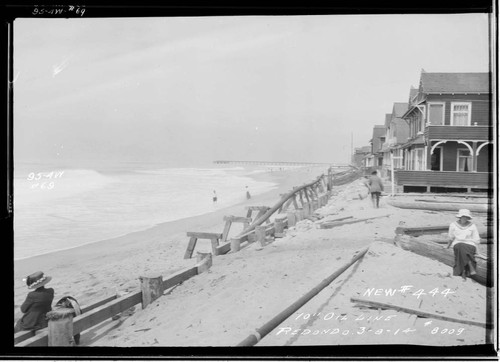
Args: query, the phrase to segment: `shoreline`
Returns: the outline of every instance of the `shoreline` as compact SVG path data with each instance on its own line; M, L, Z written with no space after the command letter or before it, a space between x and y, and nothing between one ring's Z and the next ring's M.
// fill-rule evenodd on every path
M115 292L126 292L130 289L138 287L138 277L147 273L159 273L164 276L193 263L191 259L183 260L183 255L188 242L186 232L191 231L222 232L224 226L223 217L227 215L245 216L245 205L259 205L272 206L279 201L279 194L289 191L292 187L299 186L320 176L322 172L314 168L308 171L304 170L283 171L252 175L254 179L265 181L274 178L278 184L276 188L231 206L225 207L203 214L161 223L147 229L129 233L116 237L93 242L72 248L51 252L14 261L14 298L16 319L21 315L18 306L24 299L28 291L21 279L39 269L52 277L51 285L55 290L55 302L64 295L74 296L81 304L85 304ZM200 239L195 251L206 249L209 245ZM235 224L231 231L236 232L240 229ZM156 256L155 261L150 257L151 253Z

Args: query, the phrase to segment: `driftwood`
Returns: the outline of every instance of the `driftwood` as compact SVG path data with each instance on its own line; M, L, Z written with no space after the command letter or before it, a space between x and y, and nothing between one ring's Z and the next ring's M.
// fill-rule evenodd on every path
M344 225L367 221L380 218L388 217L391 215L383 215L385 216L380 216L368 218L343 221L324 222L320 224L320 228L323 229L328 229Z
M404 249L412 252L441 262L451 267L454 265L454 252L452 248L447 248L437 243L426 240L419 240L418 238L404 237L396 237L395 244ZM492 260L485 260L481 258L476 258L477 265L476 270L476 275L469 277L481 284L489 287L493 286L492 264Z
M397 233L395 234L404 235L416 236L448 233L449 225L437 225L433 226L413 227L397 227L395 231ZM479 235L482 239L487 239L493 235L493 231L490 226L486 231L480 232ZM491 240L481 240L481 244L491 243Z
M444 202L438 203L420 202L414 201L410 201L394 200L388 199L387 202L389 205L400 208L409 209L421 209L425 210L446 211L457 211L461 209L468 209L472 212L479 213L486 213L491 210L488 204L469 203L457 204Z
M359 298L351 297L351 302L366 305L370 307L400 311L411 314L426 318L436 319L458 323L486 328L493 328L493 325L482 322L457 318L440 314L405 307L381 302L364 299Z
M492 201L491 199L487 199L489 200L485 202L472 202L471 200L461 201L440 200L430 199L415 199L416 202L420 202L439 203L444 203L463 204L468 204L481 205L487 203L491 203Z

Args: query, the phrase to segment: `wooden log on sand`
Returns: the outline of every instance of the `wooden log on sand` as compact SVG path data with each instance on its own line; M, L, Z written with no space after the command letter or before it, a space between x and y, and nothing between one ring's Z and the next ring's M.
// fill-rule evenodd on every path
M392 206L400 208L409 209L436 210L434 211L457 211L461 209L468 209L472 212L479 213L486 213L491 210L487 203L483 204L473 203L464 203L460 204L452 203L448 203L444 202L440 203L418 202L414 201L405 201L399 200L387 199L387 203Z
M437 225L433 226L413 227L397 227L395 231L397 235L405 235L416 236L437 234L448 233L449 225ZM480 243L484 244L493 242L488 238L493 235L493 231L490 226L487 231L480 232L479 235L482 239Z
M441 262L453 268L454 262L454 252L452 248L447 248L444 246L434 242L426 240L419 240L418 238L404 237L396 237L395 244L403 249ZM476 258L477 265L476 270L476 275L470 277L481 284L489 287L493 286L492 264L492 260L485 260L481 258Z
M440 314L428 311L423 311L418 309L410 308L404 306L400 306L389 303L380 302L371 300L354 297L351 297L351 302L366 305L373 308L389 309L403 312L425 318L429 318L452 322L492 329L493 328L493 324L480 321L468 320Z

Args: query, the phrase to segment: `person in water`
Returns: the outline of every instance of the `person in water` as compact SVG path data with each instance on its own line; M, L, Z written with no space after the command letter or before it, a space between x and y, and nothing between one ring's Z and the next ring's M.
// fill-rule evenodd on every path
M215 189L213 192L213 203L217 203L217 195Z
M248 186L246 186L246 198L249 199L251 198L250 191L249 193Z

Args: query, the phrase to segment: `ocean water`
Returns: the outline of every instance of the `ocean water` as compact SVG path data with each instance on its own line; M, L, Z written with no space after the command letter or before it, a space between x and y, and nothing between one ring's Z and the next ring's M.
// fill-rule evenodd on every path
M106 168L95 169L16 164L14 171L14 260L17 260L100 241L153 227L156 224L204 214L245 201L246 185L254 196L271 190L279 186L274 182L257 181L250 176L269 171L264 168L220 167L216 165L204 168L166 168L159 165L124 164ZM215 205L212 198L214 189L217 193L218 201Z

